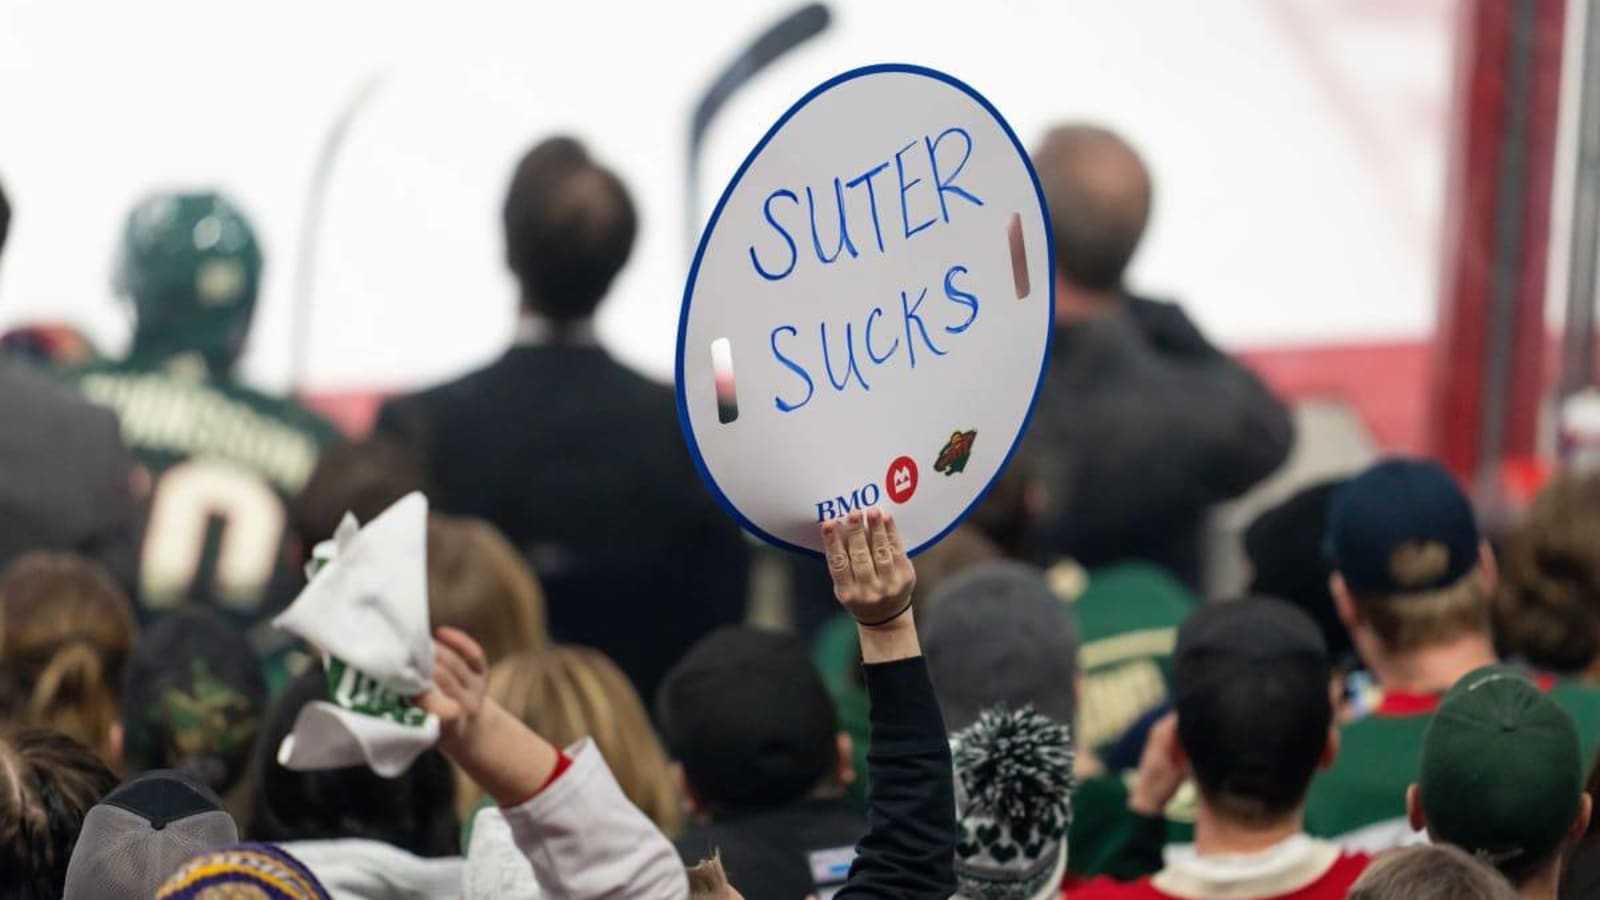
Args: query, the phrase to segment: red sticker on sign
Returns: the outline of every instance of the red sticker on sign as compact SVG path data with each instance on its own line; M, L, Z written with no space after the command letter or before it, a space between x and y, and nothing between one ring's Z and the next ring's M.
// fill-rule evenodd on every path
M901 456L890 463L885 482L886 492L891 500L898 504L906 503L915 493L918 483L918 470L915 460L908 456Z

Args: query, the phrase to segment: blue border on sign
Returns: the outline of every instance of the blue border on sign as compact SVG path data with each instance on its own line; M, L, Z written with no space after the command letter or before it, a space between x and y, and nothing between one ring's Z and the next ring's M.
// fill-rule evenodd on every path
M987 496L1012 459L1029 427L1048 368L1054 335L1055 285L1054 243L1050 217L1040 181L1027 152L1008 122L982 94L953 76L928 67L903 63L882 63L856 68L832 77L807 92L773 124L740 165L720 197L701 234L685 286L677 333L675 361L675 388L680 426L696 470L719 504L748 531L770 544L820 560L822 552L788 542L765 531L743 514L719 486L705 462L697 442L687 407L684 376L684 350L689 313L701 262L711 236L727 202L756 158L788 121L812 100L834 87L860 77L883 73L903 73L931 78L957 88L978 102L999 124L1012 143L1032 181L1039 204L1044 213L1050 312L1050 325L1033 394L1022 423L1000 466L970 504L936 535L907 552L913 556L941 540L970 515Z

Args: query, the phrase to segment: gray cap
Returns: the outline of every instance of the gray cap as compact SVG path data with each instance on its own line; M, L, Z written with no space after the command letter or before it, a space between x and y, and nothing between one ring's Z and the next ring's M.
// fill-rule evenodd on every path
M177 772L161 770L141 775L112 791L89 811L69 862L62 900L149 900L182 863L197 854L238 843L237 825L210 790Z
M945 581L928 600L922 638L930 671L949 729L954 732L975 722L983 710L1000 705L1015 709L1030 705L1041 714L1059 723L1074 722L1079 633L1073 610L1051 592L1041 570L1019 562L999 561L980 564Z

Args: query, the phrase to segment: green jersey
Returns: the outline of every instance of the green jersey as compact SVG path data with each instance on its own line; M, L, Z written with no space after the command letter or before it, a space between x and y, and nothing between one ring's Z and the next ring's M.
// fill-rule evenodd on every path
M1367 828L1373 829L1371 841L1357 841L1376 850L1390 842L1383 836L1390 823L1405 820L1405 792L1418 778L1424 734L1443 695L1385 692L1376 697L1370 713L1341 727L1339 752L1333 766L1314 779L1307 801L1306 830L1314 836L1347 839ZM1585 759L1592 759L1600 742L1600 689L1576 682L1562 682L1546 676L1537 681L1556 703L1570 714L1577 726Z
M94 366L67 374L88 399L117 413L125 442L153 477L140 562L141 613L154 614L187 603L209 604L246 627L268 617L289 599L303 582L288 551L288 502L305 486L323 450L337 438L333 426L294 404L221 379L133 363Z
M1172 654L1178 627L1197 603L1193 595L1161 569L1144 563L1125 563L1089 571L1085 585L1083 570L1066 563L1053 568L1047 573L1054 592L1071 603L1080 628L1079 667L1084 674L1083 691L1079 701L1077 737L1080 745L1099 751L1118 739L1140 718L1167 700L1172 679Z

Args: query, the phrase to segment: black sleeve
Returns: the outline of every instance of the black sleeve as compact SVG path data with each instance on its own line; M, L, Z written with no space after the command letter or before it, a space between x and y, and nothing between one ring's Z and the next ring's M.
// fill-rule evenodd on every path
M842 900L881 898L896 900L948 900L957 892L954 871L956 828L952 762L944 724L923 657L863 666L870 707L870 735L868 755L868 832L860 843L846 883L836 896Z

